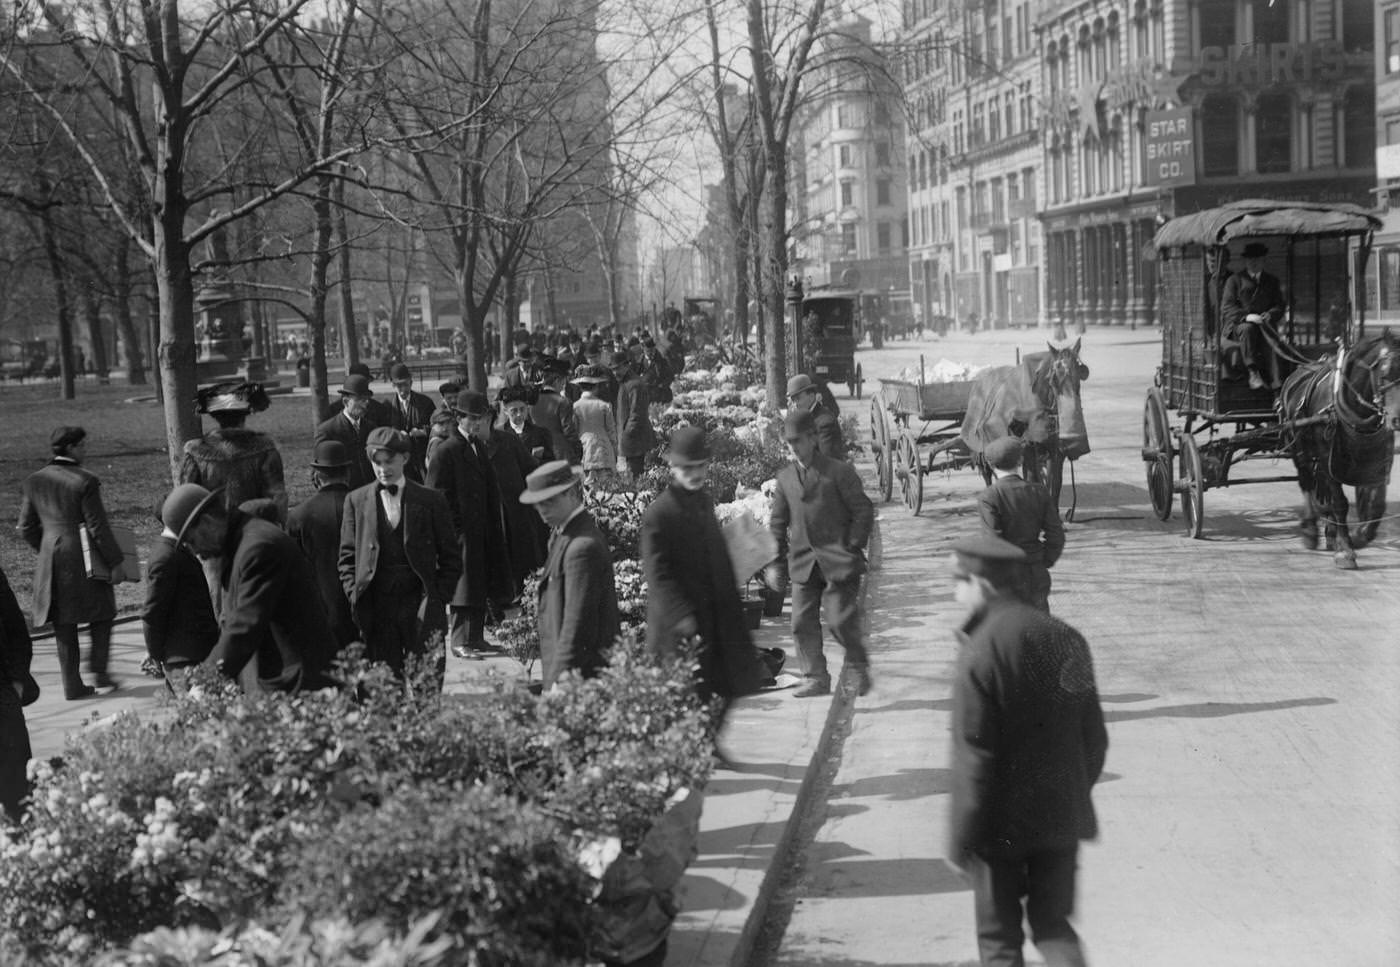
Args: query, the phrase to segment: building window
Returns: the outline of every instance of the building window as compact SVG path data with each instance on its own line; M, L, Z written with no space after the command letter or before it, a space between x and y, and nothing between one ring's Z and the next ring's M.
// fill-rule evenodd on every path
M1195 4L1197 31L1194 48L1198 50L1202 47L1209 46L1227 48L1236 42L1235 4L1231 2L1220 1ZM1286 8L1289 4L1281 4Z
M909 221L906 215L901 224L901 244L903 249L908 250L910 239L910 230Z
M857 252L856 231L856 224L843 224L841 227L841 244L843 254L853 255Z
M853 205L853 181L842 181L839 186L840 190L840 203L841 207L849 207Z
M1239 105L1233 96L1223 94L1214 94L1205 99L1200 110L1201 152L1202 176L1215 177L1238 174L1239 164L1237 145L1239 141L1238 118Z
M891 180L886 178L877 179L876 186L876 205L891 205Z
M1036 190L1034 169L1028 168L1022 170L1021 181L1026 210L1033 215L1036 211Z
M1256 44L1271 44L1288 43L1290 39L1289 19L1293 4L1267 0L1255 0L1252 5L1253 21L1253 39Z
M1262 94L1258 99L1255 118L1256 170L1262 174L1289 172L1292 168L1292 101L1286 94Z
M960 231L968 227L967 208L967 193L965 188L956 188L956 205L957 223L955 227L955 231Z
M853 147L849 144L842 144L838 146L838 163L840 167L845 168L853 167Z
M876 236L877 250L878 254L885 255L890 254L892 237L891 224L887 222L878 222L876 228Z
M994 224L1003 224L1006 218L1003 188L1003 181L999 178L993 178L990 184L991 219Z
M837 128L842 129L853 127L854 112L849 105L842 104L837 106Z
M1400 117L1392 117L1383 118L1385 133L1385 145L1391 145L1400 144Z
M1020 222L1013 222L1010 227L1010 250L1013 265L1017 265L1021 264L1021 238L1022 230Z
M999 100L993 95L988 104L988 136L990 141L995 142L999 140L1001 136L1000 127L1000 117Z
M1400 4L1385 9L1383 14L1384 20L1384 52L1385 58L1384 69L1386 74L1400 73Z
M877 142L875 146L875 155L876 165L882 167L889 167L891 155L890 150L890 144L887 142Z
M1374 163L1375 153L1375 87L1370 85L1352 87L1348 89L1343 108L1343 143L1344 151L1343 166L1351 168L1364 168Z
M890 113L888 105L884 100L875 100L873 108L873 117L875 125L888 126L891 121Z

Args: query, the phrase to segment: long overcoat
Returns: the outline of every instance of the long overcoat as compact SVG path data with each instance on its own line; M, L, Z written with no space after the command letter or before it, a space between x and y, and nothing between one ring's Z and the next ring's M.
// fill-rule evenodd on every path
M519 436L510 429L493 429L486 443L486 448L497 479L501 500L504 535L512 566L512 576L517 588L522 587L527 576L546 561L548 530L538 513L531 507L521 504L518 498L526 488L526 477L537 465ZM527 424L526 429L538 429Z
M616 418L620 454L624 457L643 456L656 445L656 436L648 412L651 396L650 386L639 376L634 375L621 384L619 391Z
M767 674L759 665L743 616L742 607L729 553L714 511L713 499L704 491L690 491L673 484L649 504L643 516L640 535L642 564L647 587L647 644L654 653L668 655L676 648L675 626L688 615L694 615L701 638L701 673L704 690L730 699L759 691Z
M462 568L455 592L448 603L454 607L484 608L489 601L510 601L517 592L512 579L510 559L503 533L500 491L494 470L483 447L474 446L455 430L437 449L428 471L427 485L444 493L461 553Z
M115 567L124 557L112 533L101 497L98 477L75 462L57 459L31 475L23 482L19 526L23 539L38 552L33 579L33 624L82 624L115 618L115 600L112 584L88 578L79 531L85 525L96 551L109 567Z
M179 482L198 484L212 491L223 487L223 503L226 508L236 507L247 513L280 523L286 520L288 508L283 462L276 444L269 435L245 428L216 428L199 439L185 443Z
M1073 628L1045 613L1011 598L994 598L957 633L961 644L954 685L953 762L949 855L956 858L974 854L1010 858L1038 850L1065 849L1098 834L1090 790L1102 772L1108 741L1087 642Z
M287 532L296 542L312 566L338 647L342 648L359 638L349 601L341 582L339 568L341 529L348 486L341 482L326 484L315 494L292 509L288 515Z
M606 539L590 514L582 510L551 538L548 558L539 588L538 617L543 685L547 690L565 671L578 670L587 677L604 664L604 653L613 643L620 630L620 617L612 562Z

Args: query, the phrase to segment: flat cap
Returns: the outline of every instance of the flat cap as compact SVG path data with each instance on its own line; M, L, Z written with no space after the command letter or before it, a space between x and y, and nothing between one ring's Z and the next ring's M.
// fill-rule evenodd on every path
M1021 548L992 534L982 533L956 541L952 546L956 566L967 574L981 576L999 587L1008 587L1014 584L1019 576L1020 565L1027 561L1027 556Z
M379 451L408 454L411 450L409 439L404 432L390 427L378 427L371 431L367 438L365 448L367 453L372 457Z
M1014 470L1021 466L1024 447L1022 441L1019 437L1009 435L996 439L985 447L983 455L987 463L994 468L1001 470Z

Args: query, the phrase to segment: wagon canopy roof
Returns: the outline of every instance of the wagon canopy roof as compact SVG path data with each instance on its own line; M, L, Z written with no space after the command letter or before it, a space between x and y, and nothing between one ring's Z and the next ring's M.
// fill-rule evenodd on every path
M1368 209L1349 203L1319 203L1249 199L1174 218L1159 229L1154 239L1154 245L1158 250L1193 245L1210 246L1224 244L1233 239L1249 237L1303 235L1360 234L1381 228L1381 220Z

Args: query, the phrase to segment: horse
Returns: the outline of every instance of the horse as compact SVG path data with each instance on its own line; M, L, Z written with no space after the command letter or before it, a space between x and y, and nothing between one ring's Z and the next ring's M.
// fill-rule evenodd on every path
M1393 458L1395 429L1400 428L1400 338L1388 331L1290 373L1279 394L1277 408L1304 498L1299 525L1304 548L1318 548L1318 517L1326 523L1327 549L1334 551L1333 562L1340 569L1357 569L1355 549L1363 548L1374 539L1384 512L1386 487ZM1349 505L1343 485L1356 487L1359 522L1354 536L1347 524Z
M1025 355L1018 366L996 367L982 372L975 378L962 428L962 439L974 453L980 454L991 441L1007 435L1019 436L1024 442L1023 472L1026 479L1045 483L1058 500L1064 457L1073 460L1090 451L1082 408L1080 385L1090 374L1079 355L1082 340L1077 340L1071 347L1059 348L1047 343L1049 351ZM990 484L991 469L982 463L983 478Z

